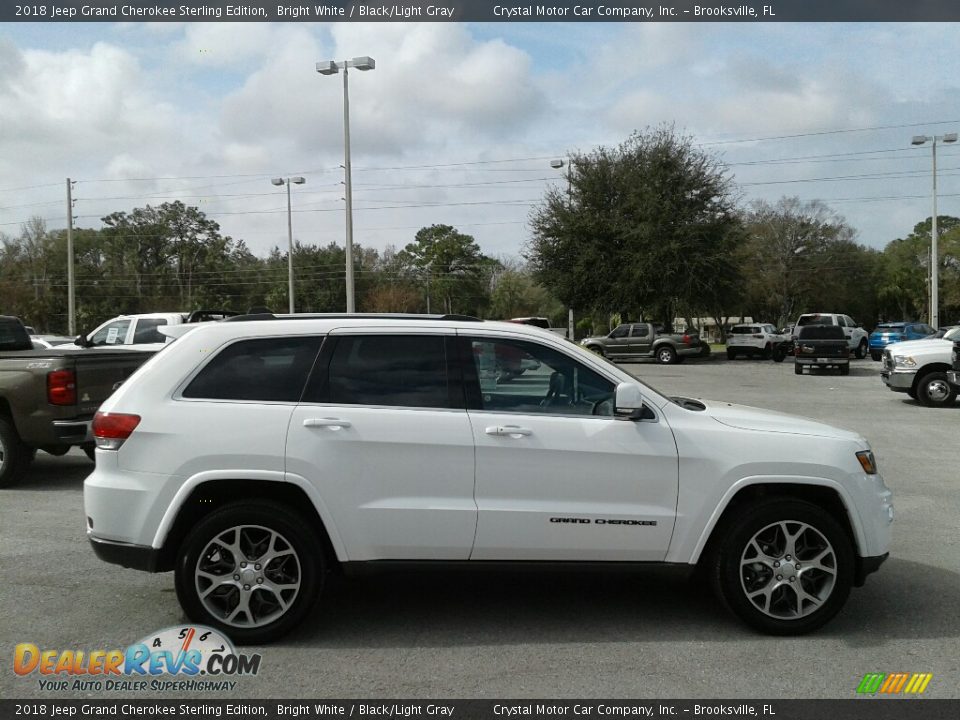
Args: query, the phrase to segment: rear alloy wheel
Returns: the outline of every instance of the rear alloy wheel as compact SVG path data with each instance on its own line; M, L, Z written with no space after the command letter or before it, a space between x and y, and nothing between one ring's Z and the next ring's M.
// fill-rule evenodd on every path
M868 345L866 339L862 339L856 349L855 353L856 359L863 359L866 357Z
M284 505L264 501L232 503L204 517L188 536L181 547L175 574L176 595L190 620L220 629L240 645L274 641L299 624L315 603L322 589L324 562L322 546L317 535L303 519Z
M939 371L934 371L920 378L916 386L916 400L927 407L947 407L953 405L956 397L956 392L949 383L945 372Z
M666 345L659 348L656 352L656 358L658 363L663 364L671 364L677 362L678 357L676 351L671 347Z
M787 354L785 348L784 349L781 344L773 348L772 357L773 361L778 363L783 362Z
M736 521L726 525L716 550L709 559L711 576L716 590L729 609L742 620L756 629L774 635L795 635L809 632L823 625L838 613L845 603L853 583L855 562L853 546L845 531L831 515L821 508L805 501L779 498L761 502L737 513Z

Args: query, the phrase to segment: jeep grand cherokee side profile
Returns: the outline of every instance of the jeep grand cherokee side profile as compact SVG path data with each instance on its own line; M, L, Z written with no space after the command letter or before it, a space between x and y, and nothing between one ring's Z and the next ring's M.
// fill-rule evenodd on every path
M88 538L101 559L144 571L174 571L177 596L189 618L221 629L238 642L270 642L301 622L321 596L326 575L335 565L350 570L398 560L455 565L507 562L670 564L703 569L725 604L746 623L769 634L808 633L828 621L886 557L894 508L867 442L857 434L801 418L724 403L666 397L600 357L536 327L444 316L350 316L259 316L196 327L150 361L105 402L96 418L97 467L84 486ZM523 376L504 383L496 361L505 348L532 360Z

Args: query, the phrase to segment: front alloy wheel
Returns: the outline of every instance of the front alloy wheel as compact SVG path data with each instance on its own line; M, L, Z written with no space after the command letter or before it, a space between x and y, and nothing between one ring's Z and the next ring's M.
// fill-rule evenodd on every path
M677 362L678 355L672 347L668 346L663 346L656 351L656 360L661 364L671 364Z
M855 564L852 543L844 530L833 517L821 508L805 501L776 498L749 507L737 513L737 520L726 525L711 561L715 586L722 599L735 614L754 628L770 634L791 635L809 632L829 621L844 605L852 586Z
M191 619L223 630L238 643L266 642L281 636L301 620L317 599L322 585L322 551L315 532L298 516L282 505L237 503L229 505L205 517L184 542L176 573L176 589L181 605Z

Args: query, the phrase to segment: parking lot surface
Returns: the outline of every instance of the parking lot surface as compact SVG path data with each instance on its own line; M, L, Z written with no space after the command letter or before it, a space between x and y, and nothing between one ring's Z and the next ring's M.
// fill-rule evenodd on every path
M960 466L956 448L960 430L960 408L930 410L880 384L878 362L852 360L850 375L795 376L791 362L712 359L665 366L647 363L624 367L667 394L729 401L811 417L860 432L873 444L883 478L894 491L897 516L890 560L854 592L842 613L815 635L796 638L762 637L739 624L701 587L662 571L632 573L490 571L469 573L401 572L349 580L335 579L311 618L278 644L243 650L263 654L260 674L242 679L228 698L361 697L426 697L849 698L866 672L933 672L927 698L960 697ZM0 635L6 656L0 676L0 698L104 696L96 693L40 691L36 674L21 679L11 671L14 644L29 641L44 649L120 649L155 631L184 622L173 589L173 574L151 575L103 563L94 556L84 536L82 481L93 467L80 452L57 458L40 453L27 482L0 492Z

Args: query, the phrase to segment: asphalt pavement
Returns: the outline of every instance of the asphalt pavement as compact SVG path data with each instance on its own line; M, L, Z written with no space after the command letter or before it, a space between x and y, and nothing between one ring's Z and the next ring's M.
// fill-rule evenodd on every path
M854 592L842 613L818 633L800 638L769 638L743 627L698 586L668 573L522 572L402 572L332 582L322 602L304 625L280 643L243 651L263 654L259 675L241 679L233 693L205 693L204 698L472 698L849 698L866 672L933 672L926 697L960 698L960 467L956 448L960 430L960 408L928 409L880 384L878 362L854 361L848 378L834 374L795 376L790 362L712 359L667 366L645 363L624 367L665 393L730 401L811 417L860 432L872 443L883 477L895 493L896 521L890 560ZM43 649L120 649L150 633L185 621L175 598L172 574L151 575L106 564L96 559L84 536L82 481L93 465L77 450L60 459L40 453L29 478L18 487L0 491L0 654L0 698L103 697L103 693L41 691L37 676L16 677L11 669L15 643L33 642Z

